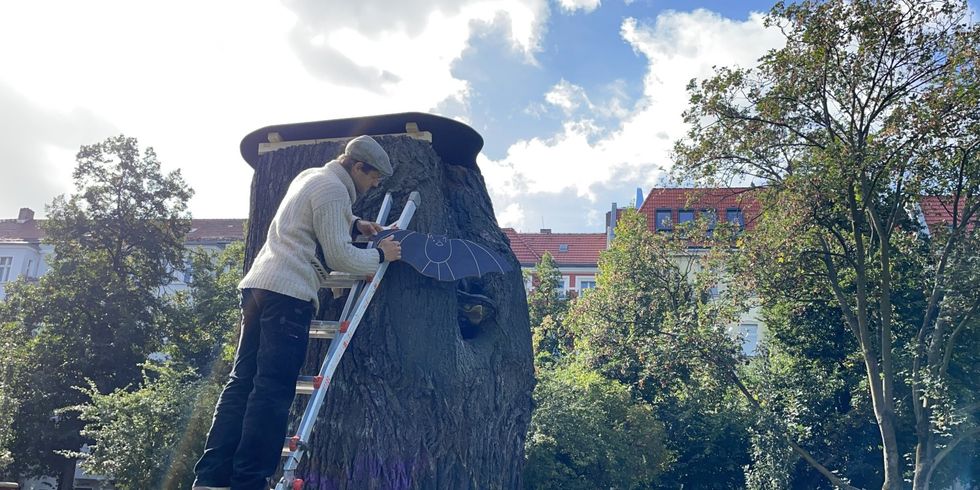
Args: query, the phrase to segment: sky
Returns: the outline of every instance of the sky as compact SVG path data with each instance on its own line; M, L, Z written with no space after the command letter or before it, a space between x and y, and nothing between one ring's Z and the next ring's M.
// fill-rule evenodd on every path
M662 185L672 146L686 132L681 116L688 103L685 87L691 79L709 77L714 66L752 66L766 51L782 44L781 34L762 25L771 2L748 1L598 0L297 0L269 1L231 0L144 2L101 0L12 2L6 6L0 38L0 218L15 218L20 207L33 208L39 218L55 196L73 191L71 176L78 147L120 134L138 138L142 147L153 147L167 172L178 168L195 193L189 205L194 218L247 218L251 169L239 155L239 141L251 131L267 125L411 111L429 112L458 119L474 127L486 141L478 160L500 225L529 233L545 227L557 232L604 232L604 217L612 202L629 205L637 189Z

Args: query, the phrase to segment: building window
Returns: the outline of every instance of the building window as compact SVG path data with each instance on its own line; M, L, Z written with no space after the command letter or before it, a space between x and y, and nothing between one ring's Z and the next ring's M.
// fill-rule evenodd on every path
M737 333L742 342L742 350L744 355L749 356L753 356L757 354L757 352L759 341L759 328L758 324L743 324L738 327Z
M742 210L738 208L728 208L726 215L726 220L730 223L736 226L740 229L744 229L744 219Z
M717 222L717 214L716 210L712 209L704 209L700 212L703 220L707 221L707 227L708 231L712 231L715 229Z
M567 252L569 247L568 244L559 244L559 252Z
M28 260L27 265L24 272L24 275L28 277L33 277L31 270L33 266L33 260Z
M9 256L4 257L0 257L0 283L6 283L10 278L10 272L12 268L13 257Z
M692 210L678 210L678 224L683 224L693 222L695 218L695 212Z
M596 287L596 281L593 279L585 279L587 280L583 280L579 281L579 289L582 290L591 289Z
M562 276L561 288L559 292L559 297L565 299L570 289L570 278L567 276Z
M184 261L184 267L182 277L183 282L186 284L190 284L192 280L193 276L193 272L192 261L188 259Z
M671 210L657 210L655 214L656 222L656 231L669 231L672 229Z

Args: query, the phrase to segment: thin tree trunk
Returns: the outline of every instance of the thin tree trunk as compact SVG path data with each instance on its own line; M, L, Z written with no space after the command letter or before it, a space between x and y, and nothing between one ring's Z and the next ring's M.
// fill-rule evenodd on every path
M73 490L74 486L74 480L77 460L73 458L64 460L58 480L58 490Z
M298 470L308 489L433 488L474 489L521 488L526 430L530 420L534 380L528 312L520 267L496 221L480 171L442 161L429 143L405 137L375 137L390 154L396 173L355 203L354 215L373 220L386 190L393 193L392 219L397 217L410 191L419 190L422 200L409 229L473 240L505 256L514 270L506 274L489 274L463 283L440 282L421 276L405 263L394 263L388 270L332 381L311 440L309 456ZM267 228L291 179L303 169L323 164L343 151L342 143L328 142L292 147L266 154L256 167L245 264L250 264L264 241ZM495 306L495 315L462 333L457 309L462 300L456 289L487 296ZM303 374L314 374L326 352L327 342L312 340ZM345 298L333 300L322 290L320 318L335 319ZM307 397L299 396L292 412L297 421Z
M856 316L859 328L858 340L861 347L866 366L872 403L882 440L882 448L884 464L884 479L883 490L901 490L902 476L900 472L900 458L895 430L895 420L891 393L885 390L890 386L886 373L882 373L870 334L870 312L868 302L868 277L864 236L864 210L857 205L854 188L848 194L848 202L850 210L855 246L856 284L857 308ZM883 359L891 358L884 355L884 351L891 348L890 344L879 346Z

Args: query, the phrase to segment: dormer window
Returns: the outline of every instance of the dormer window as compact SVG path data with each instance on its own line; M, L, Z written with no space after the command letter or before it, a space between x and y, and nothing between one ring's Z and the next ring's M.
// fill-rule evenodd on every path
M701 212L701 218L707 222L707 230L711 231L715 229L717 224L717 212L713 209L703 209Z
M559 252L568 252L568 248L569 248L568 244L559 244Z
M655 218L655 225L657 231L669 231L672 229L672 225L671 210L667 209L661 209L656 211Z
M740 208L728 208L726 215L726 220L730 223L737 226L740 230L744 228L744 219L742 211Z

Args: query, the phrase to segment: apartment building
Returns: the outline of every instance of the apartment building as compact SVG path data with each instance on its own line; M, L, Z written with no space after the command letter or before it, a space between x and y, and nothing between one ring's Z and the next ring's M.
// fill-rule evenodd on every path
M49 270L46 259L55 251L51 245L43 243L44 233L41 227L43 220L36 220L34 211L28 208L21 208L16 219L0 219L0 301L6 297L5 288L6 284L20 277L35 280ZM245 219L194 219L191 223L191 228L184 243L188 249L200 248L212 250L221 250L230 243L244 240ZM161 292L169 293L186 288L192 273L189 260L182 267L174 271L173 281Z

